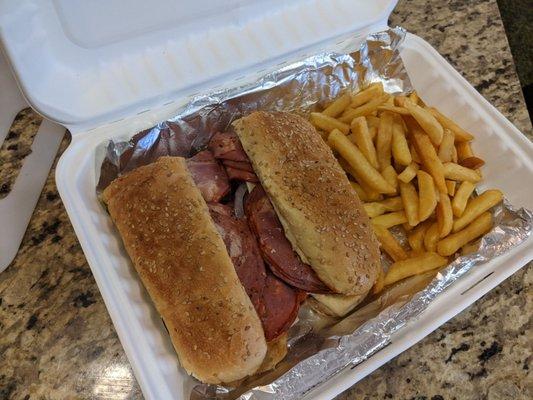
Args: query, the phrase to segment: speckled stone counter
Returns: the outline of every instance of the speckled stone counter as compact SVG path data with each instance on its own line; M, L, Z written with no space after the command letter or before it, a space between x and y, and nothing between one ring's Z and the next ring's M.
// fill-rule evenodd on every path
M6 271L0 274L0 399L141 399L142 395L56 190L52 169L18 255ZM533 399L532 380L530 374L533 300L531 288L533 277L532 268L528 266L426 338L342 394L338 399ZM531 139L532 130L495 0L448 1L401 0L391 18L391 25L400 25L426 39L494 105ZM6 195L12 182L13 169L25 156L40 120L31 110L25 110L19 117L0 153L0 198ZM68 146L69 139L65 136L60 153ZM6 227L1 227L1 234L6 234Z

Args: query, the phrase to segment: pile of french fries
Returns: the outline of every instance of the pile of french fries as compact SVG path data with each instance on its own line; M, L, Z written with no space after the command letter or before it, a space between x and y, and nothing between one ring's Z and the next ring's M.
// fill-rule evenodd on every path
M481 169L485 162L473 153L471 143L473 136L433 107L427 107L415 92L407 96L385 94L381 83L374 83L358 93L346 93L336 99L321 112L311 113L310 119L332 149L349 178L371 220L382 249L393 261L387 272L382 271L373 288L373 293L378 294L384 287L407 277L439 269L447 265L458 252L470 252L475 241L490 230L493 225L490 209L503 200L503 193L498 190L487 190L475 197L476 184L482 180ZM400 225L407 235L409 248L402 246L389 229Z

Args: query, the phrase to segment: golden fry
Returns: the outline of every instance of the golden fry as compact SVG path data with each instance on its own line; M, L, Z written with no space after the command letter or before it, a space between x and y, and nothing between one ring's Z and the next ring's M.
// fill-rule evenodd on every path
M457 182L455 181L450 180L446 180L446 184L448 191L448 195L452 197L455 195L456 186Z
M366 184L365 182L350 165L350 164L341 158L337 160L341 166L344 170L346 172L352 176L359 185L365 193L367 200L365 201L378 201L382 199L382 195L377 191Z
M389 285L398 281L414 275L420 274L434 269L443 267L449 263L447 259L433 252L427 252L412 258L395 262L389 268L385 276L384 282L385 286Z
M369 129L374 128L374 127L377 128L379 127L380 119L379 117L371 115L368 115L364 118L366 118L367 124Z
M392 154L394 159L398 164L406 166L412 162L412 158L409 149L403 126L403 120L400 118L395 118L393 123L392 134Z
M335 100L327 107L322 111L322 114L331 117L336 117L342 113L351 103L351 99L350 94L346 93Z
M467 158L473 157L475 155L474 154L471 147L470 142L457 142L455 146L456 148L458 160L460 162Z
M414 163L412 163L406 167L398 176L398 180L404 183L407 183L411 181L416 175L419 168L418 164Z
M321 129L327 132L331 132L332 130L337 129L344 134L348 134L350 129L349 125L341 122L336 119L320 113L313 112L310 117L310 121L316 128Z
M369 115L373 112L376 111L378 106L387 101L390 95L385 94L381 96L376 98L375 98L364 104L356 108L349 108L344 111L340 118L340 122L349 123L355 118L361 116L365 116Z
M388 210L383 205L378 202L369 202L363 204L364 209L367 214L369 218L373 218L377 216L381 215L387 212Z
M425 109L419 106L414 104L410 101L406 101L404 106L427 134L431 141L435 146L439 146L442 140L443 136L443 127L431 113Z
M444 174L445 178L453 180L462 181L468 181L474 183L478 183L481 179L479 173L473 170L454 163L443 163Z
M424 221L415 227L408 235L408 241L410 246L412 250L419 253L425 251L424 244L424 237L427 230L433 222L429 221Z
M436 212L437 222L439 230L439 237L443 238L448 235L451 231L453 226L453 214L450 200L448 195L440 192L440 200L437 205Z
M460 217L464 211L466 207L468 200L475 189L475 185L472 183L467 181L463 181L460 185L456 192L454 197L452 201L452 207L453 213L456 218Z
M471 169L476 170L482 167L485 163L485 161L478 157L474 156L470 157L462 160L460 163L461 166Z
M384 169L381 173L384 179L392 186L397 190L398 188L398 176L394 168L390 165Z
M437 196L433 179L427 172L420 170L417 173L418 184L419 194L419 221L425 221L433 212L437 204Z
M394 101L395 105L400 107L404 107L405 102L409 99L407 97L402 95L397 95L399 96L395 96Z
M385 273L382 266L379 269L378 276L370 292L374 295L378 294L383 290L384 286L384 279Z
M425 247L427 251L436 251L438 240L439 242L439 229L438 224L439 223L435 222L434 223L430 225L428 229L426 231L424 239L424 247Z
M452 150L452 159L451 161L455 163L459 162L458 161L457 148L454 146Z
M389 113L382 113L380 120L380 124L378 130L376 142L376 149L379 167L380 171L383 171L387 166L391 165L391 161L393 121L393 114Z
M410 226L416 226L419 222L419 202L418 195L414 186L411 182L407 183L401 182L399 184L401 197L404 207L405 212Z
M468 203L463 213L453 224L453 232L457 232L459 231L469 224L479 216L503 200L503 193L498 190L494 189L492 190L487 190L477 197L471 199Z
M438 121L443 127L451 130L454 134L456 142L464 142L471 141L474 137L469 133L462 128L435 108L430 108L429 111Z
M433 178L435 185L440 192L445 193L447 192L445 181L444 167L428 137L426 135L416 132L412 132L412 139L416 150L421 159L422 164L424 168Z
M443 162L451 162L453 157L454 147L454 134L448 129L444 130L443 138L438 150L438 155L439 159Z
M418 95L416 91L413 91L408 97L414 104L418 104L421 100Z
M387 111L395 113L402 115L411 115L409 111L405 108L392 105L386 103L377 107L378 112L379 111Z
M351 129L354 141L354 142L358 147L371 165L376 169L379 169L378 162L376 152L372 139L370 135L365 117L356 117L351 123Z
M378 225L382 226L386 228L390 228L394 226L402 224L407 222L407 217L404 211L397 211L378 216L371 219L373 225Z
M381 96L383 93L383 87L381 82L377 82L379 83L374 83L370 85L365 89L352 96L351 103L351 107L356 108L368 102L373 98Z
M400 196L396 196L398 197L393 197L383 200L382 200L378 203L380 204L384 207L385 207L386 211L396 211L403 210L403 204L402 200Z
M410 153L412 157L412 159L415 163L420 164L421 164L421 160L413 144L410 144Z
M398 261L406 259L408 257L407 254L400 244L389 231L388 229L382 226L378 225L373 225L374 231L378 240L381 244L382 250L386 252L394 261Z
M485 212L467 226L461 231L454 233L439 241L438 246L437 244L438 253L444 256L449 256L453 254L463 246L483 235L491 229L493 224L491 212Z
M350 180L350 184L357 194L360 200L364 202L369 201L368 197L364 191L358 183L351 181Z

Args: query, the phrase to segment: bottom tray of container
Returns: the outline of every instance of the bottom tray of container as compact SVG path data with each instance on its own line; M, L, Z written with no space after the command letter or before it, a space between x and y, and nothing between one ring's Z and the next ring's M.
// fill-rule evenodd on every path
M107 214L95 194L96 178L95 158L97 146L106 140L132 134L153 125L169 116L169 111L161 110L92 131L90 135L75 133L72 143L62 157L57 169L56 179L60 193L122 343L146 398L161 399L187 398L194 383L179 366L176 355L161 321L126 254ZM421 39L413 35L407 35L401 53L414 87L425 101L437 107L476 136L475 152L482 155L487 163L484 169L484 181L480 188L493 187L501 189L513 205L533 209L533 187L523 184L533 177L533 149L530 142L508 121L467 83L434 49ZM440 295L416 321L412 321L394 335L389 345L355 367L345 369L327 382L315 388L308 394L309 398L331 398L344 390L427 335L531 260L533 252L533 242L532 238L504 255L475 268Z

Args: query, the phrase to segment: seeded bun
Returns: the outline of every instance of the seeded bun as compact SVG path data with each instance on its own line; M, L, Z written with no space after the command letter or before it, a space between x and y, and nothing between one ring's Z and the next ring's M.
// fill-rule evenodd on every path
M233 126L250 160L282 223L286 236L302 259L312 267L322 281L335 292L350 295L364 295L369 291L377 276L379 264L379 247L369 220L360 201L334 156L317 131L306 119L294 114L278 112L255 112L234 122Z
M142 281L164 322L181 363L187 372L202 381L213 384L236 381L254 373L262 365L267 349L264 332L258 316L237 275L224 243L215 226L200 192L194 183L183 158L179 157L162 157L157 162L140 167L113 181L103 194L103 199L123 241L125 247Z

